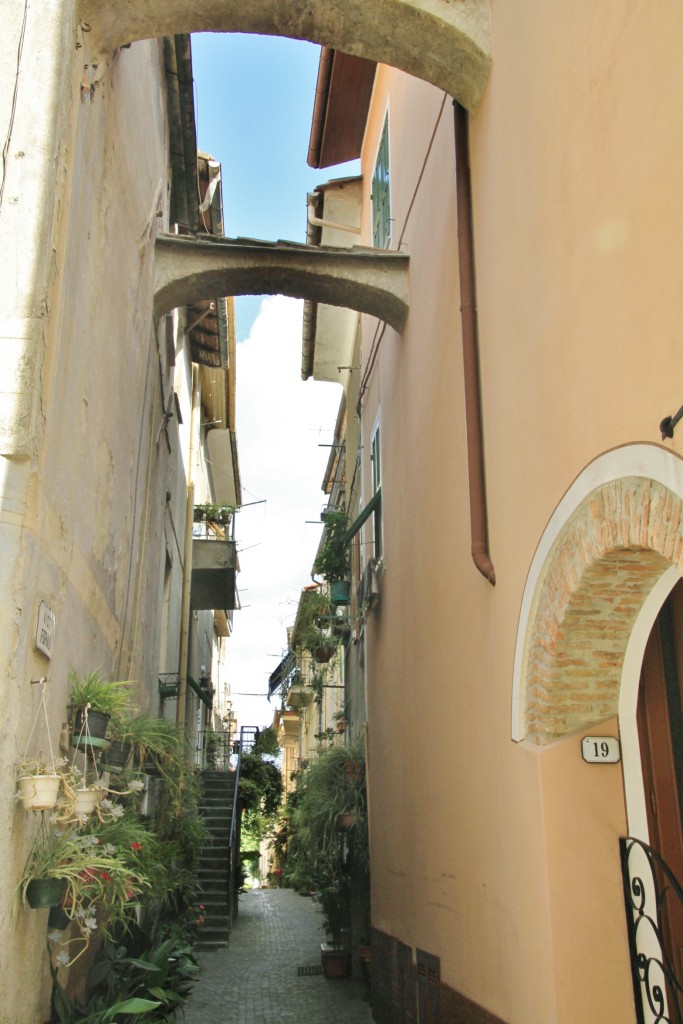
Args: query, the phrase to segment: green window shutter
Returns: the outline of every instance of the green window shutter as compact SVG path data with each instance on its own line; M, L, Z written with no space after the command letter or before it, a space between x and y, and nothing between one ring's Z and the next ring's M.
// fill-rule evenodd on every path
M390 207L389 184L389 159L388 116L384 123L372 184L373 243L376 248L386 248L390 239Z

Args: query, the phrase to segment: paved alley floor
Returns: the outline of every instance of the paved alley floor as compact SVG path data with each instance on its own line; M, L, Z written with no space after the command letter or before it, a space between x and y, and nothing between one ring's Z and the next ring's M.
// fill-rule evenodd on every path
M240 897L238 918L227 948L199 954L202 974L185 1006L185 1024L371 1024L372 1016L361 983L349 979L329 980L320 975L299 976L298 969L320 965L320 943L324 940L319 907L309 898L286 889L253 890Z

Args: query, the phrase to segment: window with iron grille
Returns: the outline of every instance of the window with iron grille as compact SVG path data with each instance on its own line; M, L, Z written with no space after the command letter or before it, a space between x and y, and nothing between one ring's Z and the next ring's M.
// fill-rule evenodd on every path
M390 242L391 232L389 175L389 153L388 114L385 120L379 147L372 183L373 245L378 248L387 248Z

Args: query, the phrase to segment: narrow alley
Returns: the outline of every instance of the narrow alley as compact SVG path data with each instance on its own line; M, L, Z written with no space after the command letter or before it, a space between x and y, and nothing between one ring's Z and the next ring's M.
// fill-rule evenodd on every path
M185 1008L185 1024L335 1024L370 1024L372 1018L363 983L349 979L325 979L320 972L320 942L324 939L320 909L310 899L287 889L263 890L256 889L240 897L238 918L228 948L200 954L202 974Z

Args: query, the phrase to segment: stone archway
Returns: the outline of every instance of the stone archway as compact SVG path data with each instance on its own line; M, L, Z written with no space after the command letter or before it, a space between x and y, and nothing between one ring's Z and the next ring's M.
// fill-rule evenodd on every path
M400 332L403 328L408 314L408 256L401 253L366 249L357 247L339 249L321 246L314 247L292 243L272 243L230 239L212 239L160 234L155 241L155 319L172 309L217 295L281 294L343 306L381 318Z
M625 655L634 626L650 593L670 567L683 568L683 475L681 459L657 446L638 445L610 453L595 462L573 485L548 526L527 581L518 635L513 692L513 738L542 745L617 715ZM643 457L652 464L652 474L640 473ZM606 467L608 480L589 488ZM620 476L619 466L639 472Z
M287 0L261 0L257 3L233 0L115 0L81 0L79 8L80 23L89 30L94 49L102 54L135 40L199 31L236 32L285 36L320 43L350 54L389 64L442 88L473 113L477 109L491 65L491 33L490 0L378 0L308 0L304 3Z

